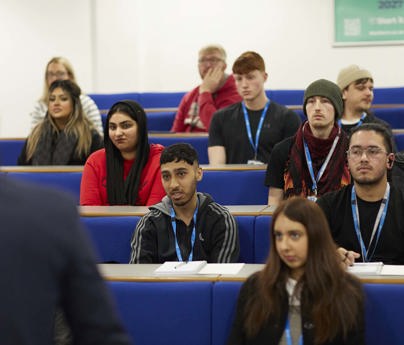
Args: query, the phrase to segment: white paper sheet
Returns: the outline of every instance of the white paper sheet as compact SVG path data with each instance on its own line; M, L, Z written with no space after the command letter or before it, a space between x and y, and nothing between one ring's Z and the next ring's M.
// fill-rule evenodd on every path
M381 272L381 275L393 275L404 276L404 265L384 265L384 266Z
M199 274L226 274L233 275L238 274L244 265L244 263L225 263L221 264L208 264L203 267L198 273Z
M359 275L376 275L381 274L382 269L383 267L383 263L381 262L370 262L368 263L356 263L355 262L353 266L348 267L348 271L351 273Z

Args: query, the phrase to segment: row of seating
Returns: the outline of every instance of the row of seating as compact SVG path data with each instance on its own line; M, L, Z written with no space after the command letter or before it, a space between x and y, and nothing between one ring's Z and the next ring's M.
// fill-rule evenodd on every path
M176 112L171 110L165 111L151 112L147 113L147 117L148 123L147 125L150 132L159 132L170 131L175 117ZM378 108L371 109L376 116L390 124L391 128L400 129L404 128L404 107L400 107ZM303 113L303 111L300 106L299 108L293 108L294 111L300 116L302 121L306 120L306 117ZM105 126L107 114L103 112L102 117L103 126Z
M168 146L175 143L184 142L191 144L195 148L198 153L200 164L208 164L209 162L207 150L208 148L208 138L207 134L203 135L185 135L163 134L158 135L156 134L150 134L149 139L150 143L160 144L164 146ZM24 139L20 138L21 139L0 139L0 164L4 166L13 166L17 164L17 160L24 143ZM404 150L404 132L394 131L394 137L398 151ZM404 113L402 119L404 120ZM404 127L404 122L403 123L403 129Z
M232 325L241 282L152 282L121 282L115 281L107 283L114 297L120 315L135 344L140 345L164 345L168 344L185 345L225 345ZM366 296L365 303L366 308L365 313L366 321L365 334L367 345L389 344L394 345L402 344L402 327L404 316L404 284L363 284Z
M209 164L207 149L208 147L208 138L207 134L195 135L196 136L182 135L175 135L167 133L168 134L149 134L149 141L151 143L160 144L166 147L172 144L180 142L185 142L190 144L197 150L200 164ZM26 138L11 138L9 139L5 138L0 140L0 165L5 166L13 166L17 165L17 161L23 147Z
M141 216L110 216L89 217L81 216L82 223L93 243L97 253L99 262L105 262L128 263L130 258L130 244L133 233L137 224ZM269 229L272 219L270 215L247 216L234 216L238 224L240 240L240 253L239 262L250 263L264 263L267 257L269 249Z
M126 99L130 99L138 102L145 108L161 108L178 107L179 104L185 92L133 92L129 93L101 94L91 94L89 95L95 102L104 114L115 102ZM374 104L404 104L404 87L392 87L390 88L374 88ZM266 90L267 97L278 103L286 105L301 105L303 100L304 90L300 89L296 89L294 90Z
M208 167L204 168L204 173L202 181L198 183L198 190L208 193L219 203L225 205L263 205L267 203L268 197L268 188L264 186L265 172L264 168L260 169L252 169L242 166L243 167L233 169L224 167L220 170L215 170ZM81 176L82 176L82 167L77 167L71 170L67 167L61 167L57 171L56 169L44 170L33 167L22 167L22 169L9 169L3 168L1 171L11 177L32 182L37 183L68 192L74 197L77 203L79 203Z

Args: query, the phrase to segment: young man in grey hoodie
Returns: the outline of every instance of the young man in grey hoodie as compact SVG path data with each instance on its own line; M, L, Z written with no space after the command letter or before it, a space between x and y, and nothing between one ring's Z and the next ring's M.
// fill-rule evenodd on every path
M166 261L188 261L205 260L211 263L222 263L237 262L239 255L239 240L237 223L228 209L214 202L210 195L195 191L197 184L202 178L203 174L202 169L199 165L197 153L191 145L181 143L169 146L162 152L160 161L162 182L167 195L157 204L150 207L150 211L139 221L132 237L131 245L132 249L130 263L162 263Z

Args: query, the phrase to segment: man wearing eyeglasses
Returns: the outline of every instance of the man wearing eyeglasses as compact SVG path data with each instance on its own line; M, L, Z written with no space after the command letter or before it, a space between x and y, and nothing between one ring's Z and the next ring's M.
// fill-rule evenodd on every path
M347 154L348 166L354 183L336 192L329 193L318 199L318 203L324 211L327 217L333 237L337 245L342 260L347 265L352 265L355 260L363 262L380 261L386 264L404 264L404 196L402 191L393 184L389 184L387 178L388 171L392 168L394 160L394 153L392 153L392 138L384 126L374 123L370 123L354 128L351 133Z
M226 52L220 45L210 45L203 48L199 51L198 66L200 76L202 80L201 84L186 94L182 99L177 112L171 131L174 132L208 132L212 117L215 111L228 106L241 100L236 88L233 76L226 74Z

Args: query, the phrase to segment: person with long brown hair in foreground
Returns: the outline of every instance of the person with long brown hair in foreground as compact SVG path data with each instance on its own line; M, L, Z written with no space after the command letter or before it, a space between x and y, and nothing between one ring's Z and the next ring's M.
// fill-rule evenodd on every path
M274 213L270 233L270 252L264 269L248 278L240 291L235 319L228 343L232 345L251 344L302 344L306 345L335 344L364 344L364 296L360 282L353 276L345 271L344 265L336 251L336 246L331 237L327 221L320 207L313 202L301 197L294 197L280 204Z

